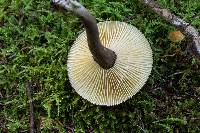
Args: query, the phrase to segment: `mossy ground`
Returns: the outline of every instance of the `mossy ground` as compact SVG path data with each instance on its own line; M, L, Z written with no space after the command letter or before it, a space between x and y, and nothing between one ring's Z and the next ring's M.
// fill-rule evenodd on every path
M68 80L66 62L69 49L78 34L83 30L83 26L78 18L69 13L55 11L48 0L0 0L0 100L0 132L28 132L29 124L29 104L26 91L28 82L32 82L36 124L38 132L69 132L73 129L77 132L96 132L98 131L117 132L192 132L196 133L200 132L200 65L199 61L186 52L186 39L179 43L172 43L168 38L168 33L176 29L163 19L155 14L149 9L136 0L114 0L110 3L109 0L82 0L82 3L89 9L99 22L107 20L120 21L126 22L135 26L143 32L150 43L154 54L154 64L152 73L147 83L140 92L127 101L117 106L109 107L96 106L81 98L70 85ZM176 0L158 0L162 6L169 9L174 13L193 25L200 33L200 4L199 0L189 0L174 2Z

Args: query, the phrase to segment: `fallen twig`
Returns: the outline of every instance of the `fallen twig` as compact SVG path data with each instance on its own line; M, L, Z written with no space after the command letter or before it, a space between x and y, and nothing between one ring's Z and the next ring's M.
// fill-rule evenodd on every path
M193 54L198 58L200 59L200 37L198 31L192 26L188 23L184 21L180 18L175 15L168 10L161 7L160 6L160 5L153 0L139 0L143 3L149 7L156 13L160 16L161 16L176 27L183 33L184 33L188 42L187 48L189 52Z
M172 74L166 77L169 77L167 78L172 77L176 75L183 74L185 72L177 72Z
M0 91L0 97L2 100L3 96L2 93Z
M0 39L0 49L4 48L4 46L2 42L1 41Z
M28 115L30 115L29 119L30 123L30 130L29 128L30 132L31 133L35 133L36 132L35 127L34 113L34 109L32 95L32 84L30 83L28 83L27 92L28 97L29 101L29 106L30 106L29 110L30 114Z

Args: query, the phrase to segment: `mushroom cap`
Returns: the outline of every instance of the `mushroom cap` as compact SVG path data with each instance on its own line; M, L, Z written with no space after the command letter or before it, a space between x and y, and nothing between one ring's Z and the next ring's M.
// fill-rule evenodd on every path
M151 72L153 62L152 55L152 51L150 45L144 35L135 27L131 25L127 24L123 22L113 21L107 21L98 23L99 34L102 45L114 51L117 56L117 58L113 67L107 70L100 67L98 63L94 61L94 60L88 46L86 33L85 31L79 35L74 44L71 48L68 57L68 63L67 61L69 79L72 86L78 94L89 101L94 104L110 106L119 104L125 101L130 98L138 92L143 86L147 80Z
M170 31L168 38L173 42L180 42L184 39L184 35L179 31L172 31L171 33Z

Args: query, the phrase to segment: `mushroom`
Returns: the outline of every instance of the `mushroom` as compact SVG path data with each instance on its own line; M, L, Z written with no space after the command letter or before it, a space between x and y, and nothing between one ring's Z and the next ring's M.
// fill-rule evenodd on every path
M54 3L74 13L81 18L86 30L80 34L72 46L69 53L67 62L68 72L69 79L72 86L78 94L89 101L94 104L110 106L119 104L125 101L130 98L138 92L143 86L147 80L151 72L153 60L152 57L152 51L150 46L147 40L143 34L135 27L124 22L112 21L101 22L97 24L95 18L91 15L87 9L78 2L74 0L53 0Z
M171 41L177 43L175 42L180 42L184 39L184 35L179 31L174 31L170 32L168 37Z

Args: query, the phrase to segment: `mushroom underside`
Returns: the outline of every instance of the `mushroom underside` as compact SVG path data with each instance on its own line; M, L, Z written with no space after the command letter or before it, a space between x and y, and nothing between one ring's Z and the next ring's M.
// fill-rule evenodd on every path
M138 29L131 25L122 22L114 21L108 21L104 22L98 23L99 35L101 42L103 46L110 49L116 53L117 58L113 67L109 69L105 69L101 68L97 62L95 62L90 51L88 47L87 40L86 32L85 31L79 35L74 44L71 48L68 57L68 64L67 62L68 70L68 74L70 82L72 86L78 94L89 101L94 104L101 105L105 105L110 106L119 104L125 101L130 98L138 92L143 86L147 80L151 72L153 60L152 57L152 51L149 44L147 40L144 36Z

